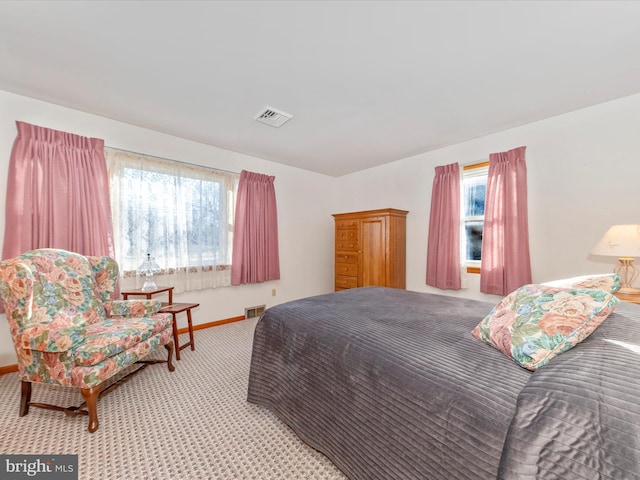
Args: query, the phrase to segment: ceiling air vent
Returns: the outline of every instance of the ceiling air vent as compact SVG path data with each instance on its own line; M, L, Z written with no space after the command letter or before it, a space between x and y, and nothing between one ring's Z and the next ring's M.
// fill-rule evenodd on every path
M271 107L266 107L257 114L253 117L257 121L277 128L281 126L286 122L292 118L292 115L283 112L278 110Z

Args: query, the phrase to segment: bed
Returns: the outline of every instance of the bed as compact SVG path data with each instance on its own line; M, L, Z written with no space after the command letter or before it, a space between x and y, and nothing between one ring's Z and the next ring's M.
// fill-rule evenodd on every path
M640 479L640 305L622 303L585 341L533 372L521 367L498 350L472 336L471 332L495 305L470 299L376 287L365 287L302 299L269 308L256 324L248 390L248 401L268 408L295 431L302 440L323 453L351 479L579 479Z

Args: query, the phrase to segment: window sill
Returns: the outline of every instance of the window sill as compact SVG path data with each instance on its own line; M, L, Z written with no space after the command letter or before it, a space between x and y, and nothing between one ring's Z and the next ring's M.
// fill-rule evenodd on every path
M207 266L195 267L167 268L162 270L159 274L156 274L156 277L164 275L184 274L187 270L191 273L205 272L220 271L224 271L231 270L231 265L205 265ZM130 278L138 276L137 270L126 270L121 273L124 278Z

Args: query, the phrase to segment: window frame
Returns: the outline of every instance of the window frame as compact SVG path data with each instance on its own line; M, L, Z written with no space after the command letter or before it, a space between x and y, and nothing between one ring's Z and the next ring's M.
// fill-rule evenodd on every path
M461 206L460 219L461 239L462 239L460 247L462 263L466 266L467 273L477 274L481 274L481 260L468 260L466 257L466 233L465 226L468 221L482 221L484 226L484 215L480 216L475 216L469 217L465 215L466 209L464 196L465 190L463 186L465 179L482 176L488 176L489 164L490 162L487 160L463 166L461 178Z

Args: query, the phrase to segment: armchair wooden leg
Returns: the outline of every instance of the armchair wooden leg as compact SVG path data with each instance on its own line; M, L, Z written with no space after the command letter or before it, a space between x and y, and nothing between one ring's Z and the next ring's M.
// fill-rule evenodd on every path
M172 364L172 360L174 348L174 343L171 341L164 345L168 352L167 358L167 362L168 368L170 372L173 372L175 369L174 365Z
M91 433L95 432L98 428L99 424L97 410L97 403L102 386L98 385L93 387L87 388L82 388L81 391L82 395L85 400L88 412L89 418L88 430Z
M27 415L29 411L29 407L31 398L32 385L31 382L26 381L22 380L21 383L21 395L19 416L21 417Z

